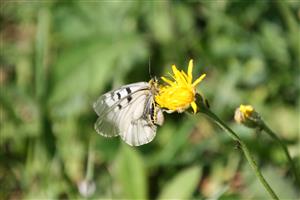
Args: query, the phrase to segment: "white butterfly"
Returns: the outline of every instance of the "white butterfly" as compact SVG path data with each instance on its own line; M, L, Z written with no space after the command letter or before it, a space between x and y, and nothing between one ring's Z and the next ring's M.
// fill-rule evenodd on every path
M112 137L120 135L123 140L128 144L132 146L139 146L151 142L154 138L156 134L157 125L162 125L164 120L162 109L155 103L154 97L158 91L157 83L154 79L148 82L139 82L123 86L117 89L104 94L94 103L93 108L99 117L95 124L95 128L98 133L106 137Z

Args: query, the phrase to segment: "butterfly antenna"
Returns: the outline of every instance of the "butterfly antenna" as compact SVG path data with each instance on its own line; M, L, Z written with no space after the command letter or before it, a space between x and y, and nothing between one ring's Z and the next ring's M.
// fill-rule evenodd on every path
M148 67L149 73L150 78L153 79L153 77L151 71L151 59L149 55Z

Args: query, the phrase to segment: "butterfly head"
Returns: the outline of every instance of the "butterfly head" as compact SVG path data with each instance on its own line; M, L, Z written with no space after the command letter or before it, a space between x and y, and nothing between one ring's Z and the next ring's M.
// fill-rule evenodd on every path
M153 95L154 93L154 95L158 94L159 90L159 86L158 79L156 77L152 78L149 82L149 84Z

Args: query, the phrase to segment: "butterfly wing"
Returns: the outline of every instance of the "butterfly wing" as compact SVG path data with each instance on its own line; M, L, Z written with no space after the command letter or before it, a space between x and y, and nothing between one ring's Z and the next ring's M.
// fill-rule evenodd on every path
M150 110L146 109L151 107L148 106L153 101L153 97L149 90L148 93L145 93L142 95L137 94L133 97L137 100L133 104L133 106L128 106L123 110L122 110L120 114L125 116L121 117L125 120L121 122L120 127L120 135L123 140L128 144L132 146L137 146L145 144L151 142L154 138L156 134L156 126L149 120Z
M149 89L149 83L144 82L134 83L135 84L126 85L116 90L107 93L101 96L96 102L93 106L95 111L99 117L95 124L95 128L98 133L106 137L112 137L120 135L123 140L130 145L136 146L144 144L152 141L155 136L156 132L156 126L152 124L147 118L148 110L145 111L145 107L150 107L146 106L153 101L153 97Z
M137 83L129 84L121 87L112 91L106 93L99 97L95 103L94 102L93 107L98 116L102 116L107 114L112 108L116 106L126 98L130 103L131 99L131 95L141 90L145 90L149 88L149 83L145 82L139 82Z

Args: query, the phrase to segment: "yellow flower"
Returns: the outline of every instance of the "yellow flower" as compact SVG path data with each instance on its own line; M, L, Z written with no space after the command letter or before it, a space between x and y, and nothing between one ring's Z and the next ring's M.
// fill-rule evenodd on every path
M185 110L190 106L191 106L195 114L197 111L197 106L195 102L196 87L204 78L207 75L205 74L202 75L193 82L192 81L193 60L190 60L189 62L187 75L184 71L181 71L178 70L175 65L172 66L172 70L174 75L171 75L174 80L170 80L162 76L161 79L168 84L160 86L158 94L155 97L156 102L163 108L165 108L171 111L183 112Z
M255 112L254 108L250 105L245 105L241 104L236 110L235 112L235 116L234 117L236 122L241 123L246 123L244 122L249 121L248 119L252 116L253 112Z
M251 105L244 105L242 104L236 109L234 117L235 121L246 126L250 128L254 128L259 127L261 126L263 122L260 116Z
M250 105L245 105L241 104L239 108L240 112L247 118L254 112L254 108Z

